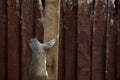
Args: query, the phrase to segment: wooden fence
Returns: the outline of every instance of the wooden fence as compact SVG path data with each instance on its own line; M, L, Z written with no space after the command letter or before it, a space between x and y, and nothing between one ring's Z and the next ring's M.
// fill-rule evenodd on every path
M37 17L39 18L40 16L40 14L38 14L38 8L36 8L36 0L0 0L0 80L28 80L28 75L29 67L31 56L31 51L29 47L28 46L28 40L36 35L39 39L41 42L43 38L43 29L42 24L38 22Z
M59 80L120 80L120 0L61 0L61 20L60 35L59 62Z
M61 6L60 33L60 41L59 52L58 73L58 80L120 80L120 0L61 0ZM28 40L36 35L41 43L43 40L43 27L42 23L37 20L41 17L41 16L38 11L38 7L36 7L37 3L36 0L0 0L0 80L28 80L28 69L31 57L31 51L28 46Z

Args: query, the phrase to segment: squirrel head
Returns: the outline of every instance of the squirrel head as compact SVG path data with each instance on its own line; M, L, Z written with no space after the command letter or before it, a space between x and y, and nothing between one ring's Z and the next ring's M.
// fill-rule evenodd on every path
M31 40L30 38L29 44L30 48L31 48L33 53L36 52L44 52L44 49L42 43L39 42L36 38L32 38Z

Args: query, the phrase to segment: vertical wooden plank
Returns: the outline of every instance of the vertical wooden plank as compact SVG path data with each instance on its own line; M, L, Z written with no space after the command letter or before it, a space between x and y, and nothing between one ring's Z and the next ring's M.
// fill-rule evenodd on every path
M120 16L119 16L119 18L118 18L118 42L117 45L119 46L117 48L118 50L117 50L117 80L120 80L120 23L119 23L120 22ZM120 15L120 11L119 11L119 15ZM119 2L119 5L120 5L120 2ZM120 10L120 9L119 10Z
M116 62L117 58L116 56L117 54L117 36L116 31L117 33L117 27L115 25L115 14L114 5L115 7L114 1L116 0L111 1L113 0L109 0L108 2L108 6L107 21L107 35L106 42L107 40L106 45L106 80L117 80L117 76L116 78L117 75L116 70L117 60Z
M19 38L20 40L19 33L19 22L20 18L19 13L19 3L15 0L8 0L8 79L6 80L20 80L19 77L20 79L20 75L19 71L20 73L20 69L19 64L20 66L19 61L20 59L19 58L20 50L19 52L20 47Z
M63 5L64 1L62 0L61 1L60 8L61 6L60 11L60 29L59 33L60 31L59 35L60 33L59 40L59 55L58 58L59 56L58 61L58 80L65 80L65 35L64 22L64 6Z
M115 5L116 15L116 19L117 33L117 80L120 80L120 0L115 0Z
M22 27L22 54L21 52L22 56L22 80L29 80L29 76L28 78L29 72L29 68L31 56L31 51L28 45L28 40L33 37L34 23L32 22L34 22L33 7L33 0L22 0L22 7L21 5L22 9L21 7L22 11L21 13Z
M0 0L0 80L5 80L7 76L6 75L6 45L7 47L6 42L6 37L7 31L6 33L7 29L7 10L6 12L7 8L6 4L7 6L7 1L3 0Z
M45 15L44 30L44 40L45 42L52 39L53 38L57 35L59 34L59 21L60 17L59 19L60 15L60 0L46 0L45 7ZM47 68L49 79L50 80L57 80L58 76L57 78L58 72L58 47L59 43L58 45L58 39L56 45L54 45L54 47L50 49L47 53Z
M117 50L118 48L117 53L117 80L120 80L120 24L118 22L119 26L118 30L119 28L118 32L119 30L118 35L118 40L117 47L118 45ZM120 19L120 15L119 18ZM120 20L118 21L120 22ZM120 13L119 12L119 14L120 14Z
M41 6L43 5L39 5L39 0L34 0L34 22L35 20L34 25L35 29L34 34L35 38L36 36L40 42L43 42L44 31L43 27L43 23L44 21L42 19L44 16L43 17L44 11L40 6Z
M91 80L91 61L92 47L91 49L92 41L92 29L93 23L92 25L93 21L93 18L92 20L93 14L92 15L93 11L93 0L91 0L89 3L89 0L79 0L78 3L79 3L78 6L78 54L77 52L78 56L77 58L78 60L78 75L77 73L78 77L78 80Z
M93 32L93 49L92 60L93 58L92 63L92 80L105 80L105 54L106 50L105 52L106 46L106 7L107 3L106 5L107 0L97 0L97 1L95 0L95 3L94 8L95 6L94 17Z
M65 50L65 80L77 80L77 1L75 0L70 0L68 1L64 1L63 5L64 7L63 6L64 14L64 25L63 25L65 29L65 34L64 32L65 38L64 37L65 43L64 45L66 47L64 48Z

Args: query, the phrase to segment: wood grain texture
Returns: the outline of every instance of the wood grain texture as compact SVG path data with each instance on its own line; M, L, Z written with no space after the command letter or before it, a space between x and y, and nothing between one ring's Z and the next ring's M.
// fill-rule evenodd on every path
M77 5L73 5L76 4L77 1L75 0L71 0L69 1L64 1L63 5L65 6L63 7L64 13L64 17L63 15L64 19L64 25L65 33L64 32L65 39L64 37L65 45L64 43L65 47L65 80L76 80L77 78Z
M93 14L94 14L94 15L93 19L94 17L93 32L93 49L92 53L93 51L92 56L92 80L105 80L105 55L106 51L105 53L106 47L106 4L107 6L106 1L108 0L101 1L103 0L97 0L96 2L95 0L94 8L95 6Z
M117 74L116 69L117 55L117 33L116 35L117 30L117 26L115 24L115 15L114 11L115 13L114 6L114 2L113 4L111 0L109 0L108 2L108 6L107 21L107 27L106 42L106 80L117 80L117 76L116 78Z
M118 23L119 25L118 28L119 30L118 30L118 42L117 42L117 45L118 46L117 49L119 49L117 50L117 80L119 80L120 79L120 23ZM120 16L119 16L119 19L120 19ZM120 13L119 14L120 15ZM120 20L119 21L120 22Z
M92 46L91 48L92 44L92 29L93 23L92 25L93 20L92 18L93 14L92 16L93 6L93 1L89 3L86 2L89 0L85 0L85 3L84 0L78 1L79 4L78 5L78 31L77 29L78 33L77 35L78 39L78 44L77 48L78 50L77 55L78 53L77 57L78 63L77 62L78 68L77 66L78 70L78 74L77 72L78 78L78 80L90 80L91 78L91 62Z
M7 52L6 54L7 50L6 52L7 42L6 41L7 37L6 39L7 35L7 10L6 12L7 8L7 4L6 6L7 1L3 0L0 0L0 80L4 80L7 79L7 74L6 76L7 72L7 68L6 70L7 66L6 62L8 61L6 61L7 57Z
M19 38L20 40L19 31L19 22L20 18L19 13L19 6L16 6L20 4L15 1L17 0L8 0L8 8L7 6L8 10L8 35L7 33L8 37L8 60L7 58L8 62L8 67L7 65L8 69L8 79L6 80L20 80L20 72L19 74L20 70L20 64L19 61L20 63L19 59L20 61L19 57L20 53L21 55L20 50L20 45Z
M39 4L39 0L0 0L0 80L29 80L28 71L29 73L29 66L31 59L31 50L28 45L28 40L33 37L37 37L41 43L44 36L44 42L48 41L54 38L59 32L60 27L60 41L58 41L53 48L48 51L47 60L47 68L49 75L49 80L106 80L120 80L120 0L61 0L61 5L59 0L46 0L45 10L41 9ZM60 9L61 6L61 11Z
M46 0L45 11L45 16L44 20L45 18L44 27L44 42L46 42L52 39L57 35L59 34L59 27L60 13L60 0ZM57 80L58 76L58 47L59 43L57 42L59 41L58 39L56 43L47 53L47 69L49 77L49 80Z
M44 31L43 24L44 21L42 21L42 17L44 17L43 14L44 14L44 10L39 7L42 5L39 5L39 0L34 0L33 4L34 10L34 28L35 26L34 33L34 37L37 37L40 42L43 42L44 35Z
M34 12L33 7L33 0L22 0L22 4L21 8L22 6L21 11L22 9L21 14L21 20L22 20L21 22L22 26L21 27L22 31L21 29L22 33L21 31L22 39L21 38L22 43L22 54L21 52L22 56L21 54L22 58L22 80L29 80L29 75L28 77L29 73L29 67L31 59L31 50L28 45L28 40L30 40L30 38L35 37L33 35L34 29L35 31L34 26L34 14L33 10Z
M116 5L116 9L115 7L116 11L116 20L117 34L117 64L116 62L117 66L116 64L117 68L117 80L120 80L120 0L116 0L115 3Z

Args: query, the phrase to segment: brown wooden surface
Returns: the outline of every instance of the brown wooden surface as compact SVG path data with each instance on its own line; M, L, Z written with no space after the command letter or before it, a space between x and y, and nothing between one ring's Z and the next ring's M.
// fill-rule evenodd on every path
M77 78L77 36L76 38L77 34L77 26L76 28L77 24L77 5L73 5L77 3L76 2L75 0L71 0L66 2L65 1L63 2L64 8L63 7L64 13L64 26L63 24L65 31L64 36L65 36L64 40L65 42L64 47L65 45L65 55L64 53L65 57L65 80L76 80Z
M116 16L114 6L112 2L109 0L107 16L107 27L106 42L106 80L117 80L117 76L116 78L117 75L116 70L117 56L116 58L117 54L117 33L116 35L117 30L117 26L115 24L115 14Z
M116 72L117 72L116 76L117 74L116 78L117 76L117 80L120 80L120 0L116 0L115 4L116 4L115 10L116 12L116 20L117 34L117 60L116 65L117 63L116 67L117 66Z
M43 38L44 34L43 36L44 32L42 21L41 19L42 15L41 13L43 13L43 9L42 11L39 7L39 1L38 0L34 0L33 4L34 10L34 28L35 26L34 33L33 33L35 38L36 36L40 42L43 42Z
M38 37L39 41L43 42L43 35L45 32L45 41L47 41L53 38L58 31L58 26L60 25L60 34L59 59L59 63L57 57L57 55L56 54L56 58L50 57L55 55L50 54L50 56L47 56L50 61L48 61L47 69L49 69L50 73L55 73L50 75L55 75L50 78L51 80L56 79L57 79L57 70L56 65L51 65L51 63L56 63L57 65L57 61L59 66L58 72L58 80L120 80L120 0L61 0L61 1L60 24L57 25L57 21L52 24L48 23L49 25L47 26L55 26L54 30L53 27L49 27L49 29L44 29L43 24L41 24L45 21L42 21L41 16L44 14L41 14L41 10L39 8L38 0L0 0L0 80L29 80L28 75L29 70L29 66L31 59L31 51L28 45L28 40L33 37ZM56 50L58 44L54 46L50 52L54 52L53 54L55 54L54 50L55 48ZM50 10L50 14L52 13L54 14L54 11L51 11L50 7L46 8L46 9ZM52 7L53 8L51 9L56 11L57 8ZM55 19L52 19L53 15L51 16L51 21ZM56 20L58 20L59 21L60 20L56 18ZM49 23L50 20L47 19ZM55 34L53 33L51 32L55 32ZM47 17L49 14L48 12Z
M54 37L55 39L55 36L59 35L59 30L60 14L60 0L46 0L45 7L45 13L44 15L46 16L43 16L44 20L43 24L44 30L44 42L46 42L53 39ZM48 73L49 77L48 75L49 80L57 80L58 78L58 52L59 42L59 38L58 38L55 44L52 48L48 50L46 55L47 63L47 69Z
M7 56L7 52L6 54L7 50L6 52L7 45L7 41L6 43L7 39L6 41L7 37L6 39L7 35L7 13L6 9L7 11L7 6L5 5L7 5L5 0L0 0L0 80L6 80L7 78L6 79L7 75L7 62L6 64L7 60L6 62Z
M8 62L8 80L20 80L20 62L19 64L20 60L19 62L20 58L19 60L20 57L19 57L21 53L20 54L20 50L19 47L20 49L20 44L19 42L20 38L19 33L20 35L19 30L19 23L20 17L18 13L19 13L19 6L15 6L18 4L20 3L16 3L16 0L9 0L8 3L8 35L7 33L8 37L8 60L7 58ZM14 5L15 3L16 5Z
M65 80L65 45L64 47L65 43L65 40L64 42L65 38L65 34L64 23L64 12L63 7L64 9L63 4L64 3L63 0L61 0L61 4L60 8L61 6L60 13L60 32L59 36L60 34L59 38L60 36L59 43L59 53L58 64L59 62L58 67L58 76L59 74L58 79L59 80Z
M22 0L21 13L21 19L22 21L21 25L22 23L21 27L22 31L21 29L22 41L21 39L22 43L22 54L21 52L22 56L21 54L22 58L22 80L29 80L28 76L29 72L28 74L29 71L29 68L31 56L31 51L28 45L28 40L33 37L33 30L34 30L33 26L34 28L33 21L34 23L33 18L34 20L33 13L33 0Z
M88 4L90 3L83 3L79 1L78 4L79 2L78 7L78 45L77 49L78 49L77 57L78 61L77 60L78 64L77 62L78 68L78 80L90 80L91 78L91 66L92 68L91 63L91 58L92 46L91 48L92 44L92 26L93 26L92 22L93 22L92 18L92 14L93 8L92 3ZM83 1L85 0L80 0Z
M94 21L93 26L93 43L92 50L93 48L92 55L92 80L105 80L105 58L106 42L106 2L107 0L102 1L100 0L96 1L95 2L94 7L94 11L93 15L94 19L93 17Z

